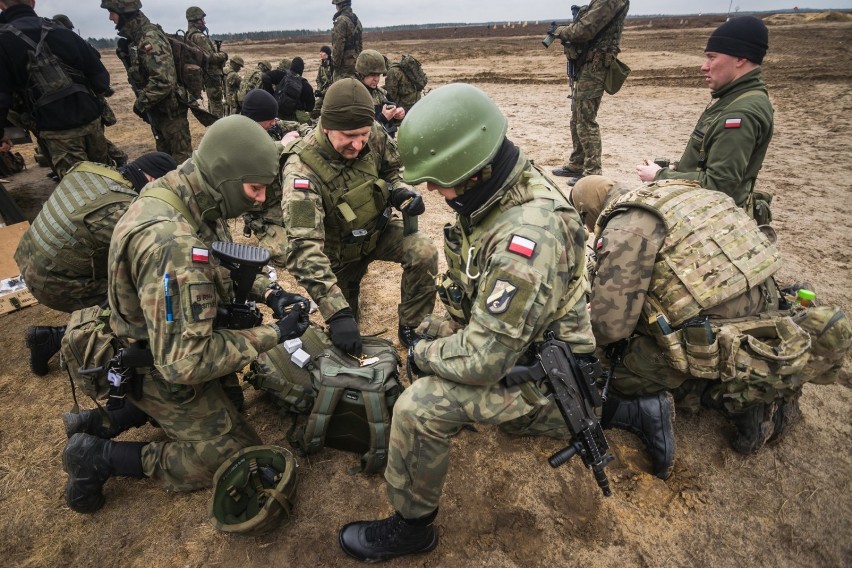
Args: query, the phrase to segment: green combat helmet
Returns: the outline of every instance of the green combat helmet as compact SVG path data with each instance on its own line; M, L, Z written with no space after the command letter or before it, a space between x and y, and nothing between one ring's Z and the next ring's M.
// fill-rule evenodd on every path
M372 74L377 74L386 75L388 70L386 58L380 52L370 49L362 51L358 56L355 65L356 71L363 77Z
M490 162L501 146L507 131L508 121L496 105L485 93L469 84L455 83L438 88L418 102L405 117L398 132L398 148L404 168L403 177L405 182L413 184L429 181L444 187L453 187L470 178Z
M123 14L135 12L141 10L142 4L140 0L101 0L101 4L100 7L114 13Z
M292 62L292 59L288 58L284 58L279 61L277 68L277 70L289 70L291 66Z
M297 465L294 457L286 448L264 445L247 447L237 452L220 466L214 476L214 490L209 512L211 523L220 531L255 536L265 534L284 524L289 523L297 484Z
M239 66L240 67L244 67L245 65L244 59L240 56L239 55L232 57L230 60L231 63Z
M259 61L257 64L257 68L263 71L264 72L268 72L272 70L271 64L269 61L263 60L264 61Z
M206 15L200 7L192 6L186 9L186 19L191 22L193 21L200 20L206 17Z

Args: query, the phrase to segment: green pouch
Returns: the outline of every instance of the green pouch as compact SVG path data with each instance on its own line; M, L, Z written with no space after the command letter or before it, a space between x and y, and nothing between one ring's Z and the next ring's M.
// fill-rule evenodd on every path
M604 80L604 89L606 93L613 95L617 93L622 87L631 70L626 64L617 59L617 56L608 67L606 76Z

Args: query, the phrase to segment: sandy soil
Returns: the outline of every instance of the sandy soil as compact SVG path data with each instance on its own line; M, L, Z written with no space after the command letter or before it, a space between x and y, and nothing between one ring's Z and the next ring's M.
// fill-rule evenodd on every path
M604 499L579 459L555 472L545 460L561 444L549 439L512 439L486 426L457 436L438 521L442 544L431 554L397 561L398 566L526 566L579 565L694 566L736 564L752 566L848 566L852 557L852 439L848 411L852 398L848 361L840 384L823 387L807 386L802 400L803 420L782 443L745 458L728 447L730 429L718 415L708 412L676 419L677 457L673 476L666 483L648 474L650 464L635 436L620 431L608 434L616 459L608 468L615 495ZM30 375L22 336L26 325L63 323L66 315L38 306L0 317L0 336L6 337L0 359L0 555L7 566L143 566L236 564L314 566L352 566L336 545L337 529L347 521L389 515L381 476L346 475L357 456L330 450L300 461L300 483L293 524L263 538L227 537L207 523L208 491L171 495L149 480L110 480L105 487L107 505L94 516L81 516L67 509L61 496L65 477L59 460L66 441L59 416L71 406L68 380L57 367L44 379ZM852 23L818 21L774 26L764 72L776 110L776 132L758 184L774 194L774 224L785 259L782 281L810 279L822 300L852 310L849 158L852 147L852 59L849 45ZM366 44L395 58L411 52L425 64L432 88L453 81L471 81L491 95L510 119L510 137L540 164L549 168L563 163L570 149L564 59L557 46L545 51L539 41L546 24L516 28L368 34ZM621 93L604 99L599 116L603 136L605 173L627 184L639 183L632 168L644 158L678 157L709 95L698 73L705 39L719 18L632 21L625 34L622 59L634 70ZM364 331L395 330L398 267L386 265L370 270L364 289ZM133 156L154 148L148 128L130 113L131 95L114 54L103 53L118 91L112 102L121 122L107 133ZM302 55L308 64L306 77L315 77L317 51L328 37L285 44L263 43L226 46L250 62ZM53 186L32 160L32 146L20 147L32 169L14 177L6 187L31 219ZM284 445L288 425L256 391L248 390L247 414L266 442ZM450 213L437 196L427 195L428 211L419 226L437 240ZM128 440L161 440L161 432L149 426L123 435ZM204 128L192 122L196 145Z

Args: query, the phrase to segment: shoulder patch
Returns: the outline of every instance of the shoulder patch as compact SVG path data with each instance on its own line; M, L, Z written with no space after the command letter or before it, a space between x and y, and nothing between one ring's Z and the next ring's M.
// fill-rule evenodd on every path
M310 181L305 178L296 178L293 182L294 189L310 189Z
M741 127L742 119L740 118L729 118L725 120L724 128L739 128Z
M603 237L599 237L597 241L595 247L596 250L600 250L603 246L603 241L604 241Z
M531 258L535 252L536 242L524 237L517 235L513 235L508 247L508 251L518 254L527 258Z
M204 263L209 263L209 250L205 248L199 247L192 247L191 256L193 262Z
M512 299L518 289L517 287L507 280L497 279L492 290L487 297L486 301L486 305L489 312L494 315L505 313L508 309Z

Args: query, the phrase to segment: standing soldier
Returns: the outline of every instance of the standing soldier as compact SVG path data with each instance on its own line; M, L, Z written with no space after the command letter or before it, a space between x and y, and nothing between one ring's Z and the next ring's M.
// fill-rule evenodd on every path
M604 81L610 66L614 64L618 53L625 20L629 7L629 0L592 0L589 4L579 9L572 23L557 28L553 34L562 41L567 59L571 86L571 110L570 127L573 150L566 166L552 170L553 175L569 177L568 185L572 185L585 175L601 174L601 136L596 118L604 91Z
M242 77L240 73L245 64L242 56L235 56L229 60L229 69L226 74L224 79L225 87L225 96L226 104L225 115L235 114L239 114L240 110L240 104L238 98Z
M319 54L320 58L320 63L317 74L316 84L316 88L314 92L316 99L315 107L311 114L311 118L315 119L319 118L325 93L332 82L333 76L333 68L331 64L331 48L326 45L321 47Z
M342 78L355 76L355 64L358 56L362 50L362 24L351 8L351 0L332 0L332 4L338 7L333 19L332 44L332 58L333 80L336 81Z
M224 67L225 63L228 59L228 54L221 51L219 46L221 42L215 42L209 38L209 34L205 20L206 15L200 7L193 6L186 9L186 17L188 25L186 38L207 53L208 57L207 67L205 71L205 90L207 94L209 111L217 117L222 117L224 113L223 105L224 91L223 85Z
M115 25L119 35L127 40L126 63L129 81L136 94L134 109L149 122L155 137L157 150L169 153L178 164L189 158L192 148L186 104L188 97L184 88L179 85L171 48L162 28L149 20L141 10L142 4L140 0L101 0L101 8L109 10L109 18Z
M400 342L407 347L415 340L414 328L434 309L435 296L434 276L437 272L437 250L429 238L421 233L405 234L403 221L392 215L392 207L406 215L417 216L426 210L421 196L402 180L397 146L376 121L372 99L361 82L351 77L336 82L329 88L318 125L310 134L285 148L288 157L282 171L282 207L287 269L314 299L329 326L332 344L349 353L360 354L362 347L358 325L360 285L370 263L379 260L402 264L401 299L398 312Z

